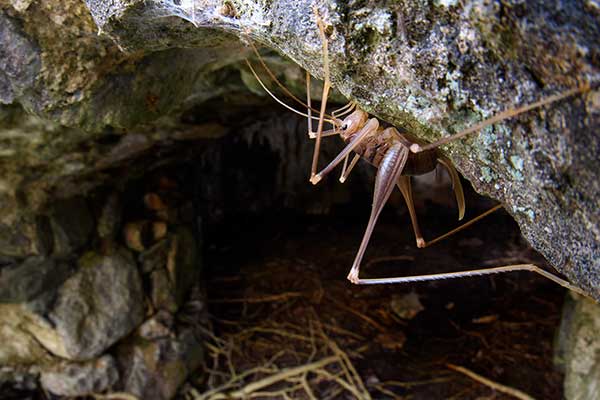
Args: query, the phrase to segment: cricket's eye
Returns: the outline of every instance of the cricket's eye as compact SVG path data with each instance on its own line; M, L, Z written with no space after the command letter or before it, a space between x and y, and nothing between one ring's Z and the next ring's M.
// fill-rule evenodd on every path
M348 124L346 123L344 123L341 128L342 130L346 130L348 128Z

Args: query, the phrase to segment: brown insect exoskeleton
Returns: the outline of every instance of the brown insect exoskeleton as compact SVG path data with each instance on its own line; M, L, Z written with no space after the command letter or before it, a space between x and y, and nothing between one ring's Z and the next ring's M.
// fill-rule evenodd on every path
M450 160L438 150L440 146L478 132L487 126L589 90L589 85L584 85L521 107L509 109L479 123L459 133L445 137L433 143L427 143L407 133L401 133L394 127L382 128L377 118L372 118L352 102L330 114L326 114L326 104L331 86L328 56L328 43L323 22L315 8L316 18L323 49L323 66L324 74L321 106L319 110L311 108L310 87L310 75L306 72L307 86L307 100L305 104L288 91L276 78L259 56L260 61L270 77L291 98L307 107L307 113L302 113L285 104L270 92L257 75L248 61L248 65L260 84L275 100L289 109L308 118L309 136L315 143L310 179L311 183L316 184L343 161L340 181L344 182L361 157L378 169L375 182L372 209L365 233L348 276L351 282L357 284L387 284L457 278L515 271L532 271L580 294L587 295L574 285L533 264L522 264L456 272L400 277L365 279L359 277L360 265L379 215L395 187L399 188L407 204L418 248L427 247L465 228L502 207L498 205L449 232L427 242L421 234L414 206L411 185L411 176L424 174L433 171L440 163L449 173L459 210L459 221L464 217L465 205L462 186L458 173ZM347 145L325 168L317 172L319 153L322 137L339 135ZM322 130L326 121L334 127L326 131ZM317 130L313 132L313 120L318 120ZM319 118L313 116L311 112L318 112Z

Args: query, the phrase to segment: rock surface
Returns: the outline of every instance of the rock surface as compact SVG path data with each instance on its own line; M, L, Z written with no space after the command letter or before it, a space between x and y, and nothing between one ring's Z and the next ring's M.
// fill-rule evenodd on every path
M119 373L114 358L109 355L105 355L95 360L84 363L63 363L54 367L50 370L42 372L40 380L43 387L50 392L56 395L63 396L79 396L90 394L101 393L111 388L117 381L119 377Z
M131 256L126 253L116 253L109 255L86 254L80 261L78 272L61 286L52 307L45 312L52 328L51 334L34 330L30 331L42 344L53 353L62 357L73 360L87 360L99 355L114 343L125 336L141 323L144 315L142 286L139 274Z
M102 354L107 348L133 330L143 320L143 294L140 276L131 257L124 253L117 253L110 255L90 254L81 259L77 270L63 263L44 262L35 264L31 259L24 263L22 269L38 268L28 281L25 275L19 282L33 284L17 291L23 285L11 284L16 289L9 293L11 304L0 304L0 319L2 323L1 337L6 340L0 351L0 362L4 365L19 365L32 363L45 364L53 358L46 352L71 360L86 360ZM50 273L45 267L55 266ZM48 274L51 278L45 277L44 273Z
M220 95L243 90L243 82L232 74L238 67L234 64L251 52L243 43L245 36L276 50L317 76L321 76L322 56L311 1L279 0L267 6L251 0L186 2L154 1L111 2L89 0L87 6L75 0L54 5L3 3L0 17L3 21L3 42L22 45L3 46L5 63L0 64L4 103L18 103L29 112L71 127L69 134L48 135L46 126L33 136L2 134L0 145L6 154L32 154L0 167L6 170L4 188L18 187L32 203L45 193L38 186L69 191L64 176L88 183L108 178L91 171L124 162L127 157L141 157L154 146L158 137L155 133L137 133L115 138L120 146L99 147L95 152L76 151L72 144L92 141L96 136L159 121L160 117ZM342 93L376 116L429 140L454 132L507 108L530 102L572 87L583 81L599 81L598 45L600 33L598 8L588 1L487 2L377 2L338 2L331 0L317 3L330 35L330 58L334 84ZM485 130L478 137L444 147L448 154L477 190L502 201L520 225L525 236L556 268L596 298L600 300L599 213L600 184L596 176L598 169L600 94L595 90ZM26 175L34 163L55 171L28 179L16 178L14 166L25 166L20 175ZM33 138L46 145L45 159L29 151ZM23 115L11 108L6 114L23 121ZM290 78L293 87L302 87L302 82Z
M203 358L203 348L190 329L186 329L175 337L168 337L158 338L150 341L139 338L131 343L122 345L119 349L121 362L125 371L123 379L124 385L123 391L134 395L141 399L154 400L165 400L172 399L176 394L179 387L187 378L188 374L198 368Z
M600 306L590 300L577 295L575 300L571 298L565 305L559 335L557 362L565 372L565 398L573 400L595 399L600 398L600 360L598 356L600 352L600 340L597 333L600 329Z

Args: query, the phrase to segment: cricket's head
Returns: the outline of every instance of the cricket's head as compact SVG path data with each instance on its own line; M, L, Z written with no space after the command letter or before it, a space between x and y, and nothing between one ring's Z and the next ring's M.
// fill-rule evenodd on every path
M339 125L340 135L344 140L353 135L361 129L366 123L368 119L368 114L360 109L357 109L345 118Z

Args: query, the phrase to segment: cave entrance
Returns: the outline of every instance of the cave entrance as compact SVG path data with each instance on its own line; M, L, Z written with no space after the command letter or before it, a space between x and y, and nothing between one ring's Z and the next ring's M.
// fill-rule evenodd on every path
M203 339L206 352L202 368L190 376L182 391L189 399L266 398L288 399L512 398L464 373L472 371L496 384L520 390L536 398L562 399L562 374L553 367L553 340L559 324L565 289L532 273L523 272L455 280L399 285L353 286L346 279L369 215L373 177L373 168L357 168L345 186L330 178L315 187L306 182L311 150L303 121L276 112L257 115L240 131L194 150L194 159L162 168L169 181L176 181L180 199L187 196L189 221L202 235L203 256L201 286L205 288L208 317ZM528 262L545 266L544 259L526 244L512 218L501 210L457 235L426 249L417 249L401 194L395 193L381 216L362 265L363 276L379 277L423 274ZM417 209L425 237L432 238L457 226L457 212L448 183L431 176L414 184ZM473 192L466 181L467 220L495 204ZM330 159L340 146L326 141L323 159ZM156 170L153 181L164 172Z
M564 292L562 288L533 274L522 273L405 285L353 286L345 279L362 236L369 209L368 196L357 196L357 200L334 206L322 215L283 209L238 214L208 228L204 269L210 325L204 370L193 377L194 399L238 398L345 399L513 398L459 372L465 368L493 381L522 391L536 398L562 399L562 375L553 368L553 339L559 324ZM543 264L543 259L526 245L511 217L502 211L454 237L427 249L416 249L406 213L400 216L397 207L386 207L363 263L363 274L375 277L451 271L478 266L504 265L519 260ZM437 206L428 199L426 212L421 219L428 237L456 225L455 208ZM490 203L470 192L468 200L476 210Z

